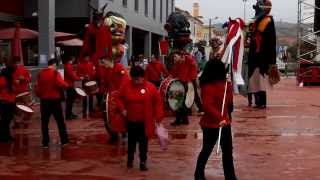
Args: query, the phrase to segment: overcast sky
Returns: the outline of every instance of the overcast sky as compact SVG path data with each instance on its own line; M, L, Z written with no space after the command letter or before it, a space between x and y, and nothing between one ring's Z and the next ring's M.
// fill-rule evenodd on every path
M191 12L193 3L198 1L200 5L200 15L204 17L204 21L207 23L209 17L213 18L214 17L219 17L218 22L224 22L230 17L234 18L237 17L243 17L244 11L244 5L243 0L176 0L176 6L185 10ZM283 21L297 23L297 4L298 0L272 0L273 8L271 13L274 17L276 21ZM254 13L252 6L257 0L247 0L246 10L247 14L247 19L253 17Z

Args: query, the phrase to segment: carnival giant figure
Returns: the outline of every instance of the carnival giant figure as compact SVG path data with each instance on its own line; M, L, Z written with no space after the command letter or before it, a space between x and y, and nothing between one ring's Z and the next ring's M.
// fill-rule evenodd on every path
M196 82L197 74L197 67L195 58L191 54L187 52L187 45L191 43L190 34L190 24L187 18L182 14L178 12L173 12L169 17L165 26L168 33L168 39L170 47L169 59L170 69L171 76L165 80L163 82L160 87L160 91L164 91L168 90L168 92L161 94L166 94L167 101L172 110L174 110L176 114L176 120L171 124L174 125L188 124L188 114L192 105L194 101L194 92ZM170 88L176 85L176 88ZM178 92L174 90L180 89ZM170 89L174 91L170 92Z
M272 5L270 0L258 0L254 8L256 12L255 16L255 20L252 27L253 29L251 41L250 43L248 64L249 68L249 93L255 93L256 103L258 108L266 108L267 100L266 92L267 86L274 75L274 71L276 62L276 35L275 26L273 18L270 14L271 9Z

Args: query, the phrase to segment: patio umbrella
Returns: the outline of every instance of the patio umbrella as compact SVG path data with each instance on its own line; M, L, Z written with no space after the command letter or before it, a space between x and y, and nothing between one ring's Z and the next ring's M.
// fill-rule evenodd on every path
M70 46L77 47L75 46L81 47L83 45L83 41L77 38L73 39L62 41L57 42L57 44L59 44L65 46Z
M38 36L38 32L29 29L23 28L21 28L19 24L20 39L36 39ZM17 27L12 27L14 28L8 28L0 30L0 39L3 40L10 40L14 39L15 34Z

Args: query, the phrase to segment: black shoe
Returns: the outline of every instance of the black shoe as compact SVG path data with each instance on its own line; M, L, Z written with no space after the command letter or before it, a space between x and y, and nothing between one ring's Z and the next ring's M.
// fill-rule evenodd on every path
M127 168L130 169L134 168L133 167L133 162L129 162L128 160L127 164Z
M140 171L148 171L148 169L146 163L140 163Z
M49 147L49 145L47 144L43 144L41 147L44 149L48 149Z
M190 124L189 123L189 122L188 118L187 118L183 119L183 121L181 123L181 124L186 125Z
M10 136L8 137L2 137L0 138L0 142L4 143L8 143L14 141L14 138Z
M176 121L173 122L169 125L173 126L177 126L181 125L181 122L176 120Z
M73 114L72 113L71 118L77 119L79 117L77 115Z

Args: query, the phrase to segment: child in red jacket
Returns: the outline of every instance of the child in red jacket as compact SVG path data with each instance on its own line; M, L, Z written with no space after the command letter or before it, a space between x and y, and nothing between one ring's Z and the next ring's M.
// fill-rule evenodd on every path
M200 125L202 129L203 133L203 142L202 149L198 157L197 164L195 172L195 180L201 180L205 179L205 174L204 172L206 164L217 140L219 132L219 128L222 127L221 143L223 164L225 179L232 180L236 180L236 176L234 170L232 151L231 119L230 114L230 108L233 102L232 87L230 83L227 84L227 88L224 110L221 114L223 101L226 85L226 72L224 64L219 60L210 60L206 65L203 72L202 76L200 78L201 93L203 102L203 106L204 114L200 121Z

